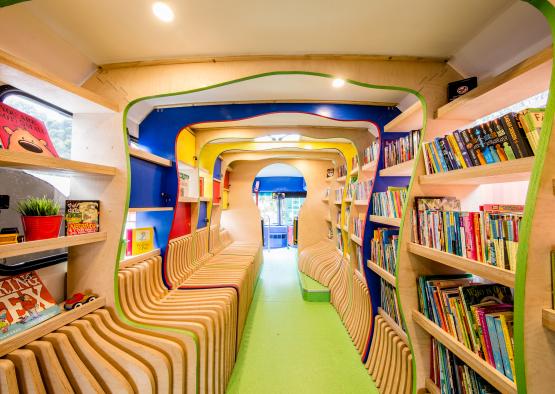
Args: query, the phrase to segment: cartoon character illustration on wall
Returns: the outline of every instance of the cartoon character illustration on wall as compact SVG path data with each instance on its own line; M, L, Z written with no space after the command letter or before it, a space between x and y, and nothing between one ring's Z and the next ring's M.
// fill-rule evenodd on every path
M51 157L59 157L51 141L47 130L43 122L35 118L17 110L5 104L0 103L0 142L4 149L15 152L30 153Z
M11 324L8 318L8 312L7 307L4 306L0 307L0 331L5 334L8 330Z

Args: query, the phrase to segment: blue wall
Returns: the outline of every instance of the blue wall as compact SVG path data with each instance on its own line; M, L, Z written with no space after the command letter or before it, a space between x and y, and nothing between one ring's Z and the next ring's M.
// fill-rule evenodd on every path
M274 177L256 177L253 183L253 193L255 191L254 186L257 181L261 182L260 183L258 192L306 192L306 183L303 177L296 177L276 176Z

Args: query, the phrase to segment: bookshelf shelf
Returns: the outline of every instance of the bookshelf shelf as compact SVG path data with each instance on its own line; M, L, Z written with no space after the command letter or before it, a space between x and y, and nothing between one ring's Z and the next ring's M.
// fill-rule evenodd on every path
M107 238L107 231L101 231L101 232L79 235L61 237L43 240L32 241L14 244L0 245L0 258L5 258L24 255L39 252L88 244L105 241Z
M137 255L125 257L124 259L120 260L119 269L123 269L150 258L160 255L161 251L161 250L157 248L152 250L148 252Z
M390 273L376 264L376 263L368 259L367 264L368 268L374 272L390 284L395 287L396 287L396 280L395 276Z
M359 173L359 169L358 166L356 166L351 170L350 175L353 176L357 175Z
M130 207L128 211L129 212L154 212L169 211L173 211L174 208L172 207L144 207L132 208Z
M329 202L329 197L325 197L327 198L322 198L322 201L325 202Z
M363 240L359 237L353 234L350 235L351 240L360 246L362 246Z
M220 206L221 203L217 202L215 202L211 205L216 206Z
M352 204L354 205L361 206L368 206L368 204L369 204L367 200L354 200Z
M340 205L343 203L340 201L334 201L334 204L336 205Z
M351 204L353 200L351 199L346 198L344 201L345 201L345 203Z
M231 190L228 188L223 188L223 191L229 192Z
M407 346L409 345L408 337L404 330L391 318L387 312L380 307L378 307L378 311L379 315L383 317L391 328L395 331L400 338L404 341Z
M457 170L442 173L426 175L420 175L419 182L422 185L476 185L508 182L528 180L532 169L535 157L529 157L520 159Z
M343 226L342 230L345 232L348 232L348 227L347 226Z
M330 223L332 223L332 221L331 217L326 217L325 220Z
M95 300L89 302L78 308L68 311L63 310L63 306L61 306L63 311L59 314L33 327L15 335L5 339L0 342L0 356L3 356L64 326L96 310L105 306L105 297L100 297Z
M417 244L412 242L408 244L408 252L415 254L438 263L452 267L462 271L471 273L494 282L502 284L506 286L514 288L515 284L515 273L510 271L493 266L477 261L438 250Z
M204 202L210 202L212 200L211 197L202 196L201 198L200 196L198 200Z
M373 161L363 165L361 169L362 171L363 172L367 173L372 172L376 169L377 165L377 160L375 160Z
M3 167L22 170L31 170L56 175L68 175L85 174L107 176L115 176L117 171L115 167L70 160L66 159L43 156L31 153L20 152L16 152L5 150L0 150L0 166Z
M461 127L465 124L497 111L548 89L551 76L552 50L550 47L530 57L495 77L483 82L476 88L438 109L435 118L443 120L461 120Z
M425 386L429 393L432 394L441 394L441 390L440 389L430 378L426 378L425 382Z
M380 170L380 176L384 177L401 176L410 176L412 173L414 163L414 159L396 165L391 167Z
M542 322L544 327L552 331L555 331L555 310L553 309L543 309L542 312Z
M423 114L422 107L420 101L417 101L396 117L384 126L384 132L405 132L422 128Z
M130 156L149 162L165 167L172 167L172 161L156 155L138 148L129 147L129 152Z
M510 380L488 363L466 347L449 334L419 312L413 309L412 317L416 324L417 324L430 335L436 339L446 347L497 389L504 393L517 393L517 389L515 383Z
M344 182L346 180L346 176L341 176L343 177L339 177L335 180L338 182Z
M401 218L392 218L383 216L371 215L370 216L370 221L381 224L399 227L401 223Z

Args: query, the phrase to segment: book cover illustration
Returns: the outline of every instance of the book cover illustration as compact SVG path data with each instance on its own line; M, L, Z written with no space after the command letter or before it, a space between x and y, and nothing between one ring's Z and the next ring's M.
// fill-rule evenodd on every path
M99 208L100 202L97 200L66 200L65 219L66 224L65 231L66 236L77 235L98 232L99 230Z
M37 119L0 102L0 142L4 149L16 152L32 153L44 156L55 157L59 157L50 138L44 123Z
M127 256L132 256L148 252L154 249L154 229L151 227L142 228L130 229L127 230Z
M0 279L0 340L4 339L24 331L60 313L61 310L35 271L25 273Z

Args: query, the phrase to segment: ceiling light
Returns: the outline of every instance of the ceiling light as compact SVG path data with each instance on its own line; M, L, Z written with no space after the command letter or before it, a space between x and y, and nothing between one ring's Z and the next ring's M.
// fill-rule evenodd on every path
M344 86L345 84L345 80L340 78L337 78L333 80L332 85L335 88L340 88Z
M300 141L300 135L296 134L289 134L291 135L287 135L282 138L281 141L286 142L296 142Z
M157 1L159 2L155 2L152 6L152 10L155 16L161 20L162 21L168 23L174 20L174 13L170 6L163 2Z
M296 142L300 140L300 135L296 134L274 134L270 135L258 137L257 137L253 140L256 142Z

